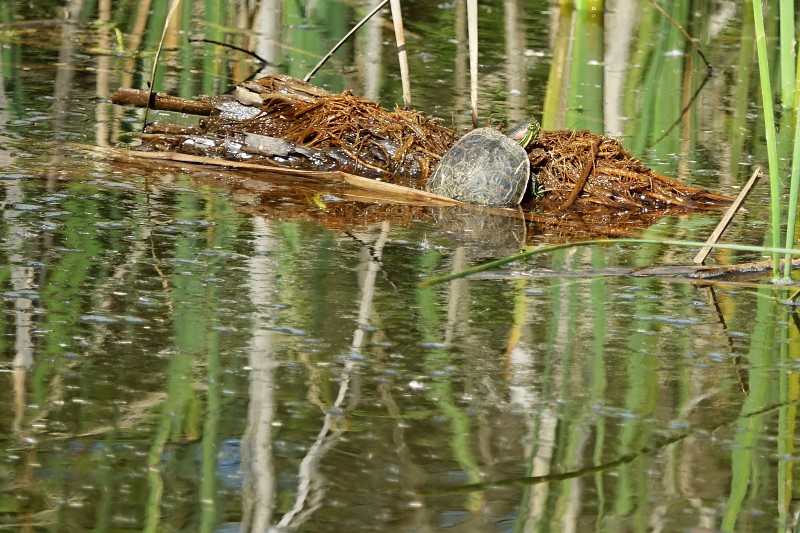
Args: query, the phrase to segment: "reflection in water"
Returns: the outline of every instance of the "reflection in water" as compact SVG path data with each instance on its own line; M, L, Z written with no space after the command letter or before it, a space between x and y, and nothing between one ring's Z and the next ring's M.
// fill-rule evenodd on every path
M96 4L69 2L76 16L54 29L5 34L0 91L0 183L3 199L0 282L2 302L0 425L0 530L266 531L277 527L305 531L583 531L763 530L796 527L792 501L796 474L797 316L773 290L722 284L713 300L685 279L599 276L616 268L689 262L690 252L625 246L563 251L444 286L417 288L417 282L529 244L561 238L549 229L455 213L455 220L431 220L422 208L389 219L395 206L361 206L340 190L321 192L286 182L261 182L250 175L229 189L218 185L234 176L209 170L110 164L61 141L114 145L123 132L140 129L140 111L111 109L102 98L118 86L144 86L158 16L140 3L116 12L105 0ZM646 3L621 3L601 21L559 14L542 3L493 1L482 7L483 102L511 119L539 112L544 95L557 95L559 117L601 117L606 126L646 146L674 116L695 71L668 54L680 41L654 38L657 18ZM225 38L247 40L280 71L289 59L300 73L361 14L343 2L307 4L250 2L212 13L188 8L175 28L215 26ZM461 34L464 5L408 2L409 53L420 105L446 116L468 108ZM189 45L179 30L158 86L193 96L201 86L228 86L260 68L253 61L212 47ZM363 65L363 87L385 101L399 102L391 29L378 23L333 62L319 83L343 83L339 73L350 64ZM732 136L743 153L755 150L718 120L698 137L690 122L648 154L675 170L675 153L706 182L726 173L733 163L717 148ZM697 216L664 218L646 232L697 239L712 221ZM703 42L719 64L735 53L729 2L718 4L712 21L727 28L726 41ZM720 115L719 102L734 102L727 114L743 113L738 89L719 85L699 103L699 116ZM734 239L750 241L761 232L761 204L756 199ZM116 34L114 24L133 51L140 40L151 47L137 56L113 55ZM339 226L323 228L323 210L340 211ZM599 57L601 39L623 31ZM2 25L17 21L11 12L0 11ZM578 116L574 103L597 101ZM220 74L198 73L205 60ZM78 21L103 20L97 31ZM669 67L670 80L654 74Z
M248 364L250 371L248 396L247 427L242 437L242 460L244 475L242 489L243 501L242 532L266 531L271 523L274 508L275 478L273 459L272 433L275 420L275 398L276 338L278 334L269 328L269 308L275 300L276 284L276 266L272 257L278 246L272 225L259 216L253 219L253 255L250 260L250 300L254 309L252 336L248 352Z

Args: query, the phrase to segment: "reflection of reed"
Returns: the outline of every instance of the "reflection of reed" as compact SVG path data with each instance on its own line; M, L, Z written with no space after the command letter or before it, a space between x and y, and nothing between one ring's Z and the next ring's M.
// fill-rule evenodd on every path
M282 12L283 0L262 0L257 4L253 27L255 35L251 40L254 49L257 54L268 62L258 73L259 76L273 74L278 71L276 66L281 59L283 23ZM240 26L242 30L248 29L243 22Z
M381 96L380 91L383 78L383 56L382 52L383 32L383 24L384 16L383 11L379 11L366 23L363 36L359 35L356 44L355 60L362 75L363 79L362 93L365 98L375 101L380 101ZM364 8L372 9L384 0L364 0Z
M650 446L651 458L639 454L624 471L617 462L602 472L588 468L579 486L566 484L557 474L560 466L580 458L585 464L602 465L620 454L650 438L648 417L659 419L659 425L682 422L689 416L718 416L719 412L742 400L738 382L751 379L759 397L753 405L763 404L778 394L789 403L796 394L791 356L797 344L774 333L785 326L784 308L769 292L758 296L767 303L754 320L747 305L748 292L743 291L720 306L734 321L733 325L749 333L752 324L762 324L751 338L723 337L716 339L713 325L701 324L683 336L657 322L641 318L686 303L690 318L706 316L689 285L671 293L659 279L629 281L639 293L629 292L625 280L591 279L592 293L581 289L581 280L572 285L555 280L549 302L544 298L526 298L515 292L515 314L523 300L529 300L523 328L515 322L513 336L528 334L534 341L510 354L515 380L508 390L522 414L514 417L529 429L521 443L529 459L528 479L517 483L537 482L525 496L527 522L545 529L553 515L561 528L582 524L594 512L600 525L623 527L631 522L662 527L667 505L696 514L708 530L718 526L719 505L726 505L727 521L744 528L742 511L764 504L769 511L784 512L792 492L792 479L778 485L787 489L779 505L774 505L774 474L792 473L792 450L764 446L759 438L778 436L780 446L790 445L796 437L791 410L776 424L763 416L731 433L731 442L709 453L709 438L700 430L679 445L669 445L661 451ZM275 468L272 455L272 426L275 419L275 333L266 329L266 316L260 312L253 315L254 328L250 342L250 380L248 426L244 436L243 463L250 471L244 487L246 531L265 531L275 515ZM36 362L42 381L32 384L27 369L33 362L30 331L33 308L28 298L13 300L15 324L6 333L15 335L14 416L9 427L19 429L34 386L47 389L49 403L71 399L63 384L70 377L61 366L47 362L51 355L60 355L61 348L38 345L43 357ZM21 239L26 229L12 209L6 209L5 248L9 253L9 285L15 289L31 288L36 280L24 262L42 259L31 247L41 243L47 258L63 254L44 236L32 244ZM379 385L380 393L395 424L391 433L412 497L425 498L416 487L427 477L407 450L418 421L402 419L402 409L391 402L391 386ZM340 412L332 412L327 434L306 474L310 477L307 505L290 520L301 524L324 495L318 466L340 432ZM251 302L262 306L270 301L275 282L271 262L255 254L247 272ZM48 460L42 446L32 446L32 452L22 453L15 488L20 492L46 496L53 487L33 476L33 465ZM113 260L121 266L98 273L89 297L93 303L114 284L125 280L126 264L141 261L139 241ZM117 419L102 431L127 430L153 423L155 406L166 401L159 391L144 401L128 403L123 410L140 416ZM467 445L474 446L477 435L484 465L504 456L492 455L491 444L514 434L506 428L498 428L496 435L487 435L488 415L481 410L477 415L468 411L464 418L482 421L479 430L469 429ZM361 264L365 283L359 307L359 325L368 322L374 285L379 266L371 260ZM733 367L726 362L715 367L704 358L715 342L748 357L747 364ZM480 337L468 320L484 316L468 308L462 296L460 321L449 316L445 342L453 342L452 325L472 328L468 332L481 342L497 338ZM253 248L260 252L274 247L273 224L255 216ZM475 287L484 282L464 282L468 285L460 290L485 308L500 309L510 300L495 293L477 297ZM54 307L67 299L42 290L41 321L45 325L61 319ZM3 185L8 206L29 199L24 183L9 181ZM411 511L420 524L435 520L439 503L425 504ZM624 426L605 413L587 407L620 406L632 420ZM621 305L621 297L637 294L658 300L651 304ZM145 508L154 512L161 503L160 481L153 471L154 498ZM695 368L667 358L677 353L692 358L691 352L698 352ZM776 342L790 351L782 362L768 356ZM169 189L148 182L148 203ZM4 86L0 84L0 123L12 107L4 101ZM51 273L63 273L71 264L54 261L47 265ZM51 337L83 330L72 324L58 327ZM96 130L98 145L113 135L100 123ZM87 229L95 221L75 211L71 216ZM96 84L99 95L111 82L99 71ZM157 452L164 448L154 447L153 470L165 466ZM59 83L59 96L69 95L76 85ZM729 486L722 486L730 474L729 463L740 473ZM579 497L588 503L582 517L574 511ZM365 331L354 331L353 348L364 342ZM142 225L136 237L146 244L150 229ZM354 397L352 381L344 392L343 406ZM518 285L536 288L539 279L524 278ZM616 251L608 255L623 262L633 255ZM160 243L167 256L179 249ZM113 459L134 465L137 460L120 456ZM436 437L446 450L448 433ZM98 120L108 119L103 106L98 108ZM0 151L0 156L13 164L12 154ZM708 395L710 391L728 395L716 400ZM94 353L101 338L97 336L89 349ZM66 288L83 287L83 277ZM664 488L658 493L658 476L662 474ZM660 251L649 258L657 262L665 253ZM122 76L136 70L133 60ZM69 234L61 230L52 233L59 239ZM106 336L111 329L99 327L95 330ZM153 432L153 442L160 443L161 434ZM181 380L192 373L174 372ZM745 342L754 346L751 352L741 346ZM591 358L578 357L590 349ZM47 419L40 425L51 432ZM376 221L386 213L373 212ZM667 504L653 504L663 496ZM100 164L93 171L106 172ZM557 401L563 410L553 408ZM219 196L219 189L208 196Z
M95 141L98 146L108 146L111 136L109 131L111 127L118 127L119 121L111 121L113 106L107 101L111 94L111 57L106 53L97 58L96 91L99 101L96 105L95 112L96 117L95 132ZM110 50L112 41L111 37L112 31L110 27L111 17L111 0L98 0L98 21L101 25L98 29L98 47L102 50Z
M529 118L527 111L528 93L525 50L525 36L524 17L525 11L521 0L504 0L505 49L506 57L506 115L508 120L512 122L520 122Z
M404 494L416 503L422 500L418 488L424 484L428 477L424 469L415 464L413 456L406 438L406 430L408 426L388 384L382 383L378 387L381 399L386 407L387 412L395 422L392 433L392 440L401 470L400 484ZM413 505L412 510L414 517L413 523L414 531L426 531L425 525L430 522L432 513L430 509L423 505Z
M631 67L629 61L631 43L635 26L639 12L638 6L638 0L617 0L614 8L609 10L605 16L605 30L607 35L613 35L614 39L609 39L604 60L605 93L604 98L605 116L604 133L613 136L619 136L623 134L625 121L622 107L625 91L625 82L627 74Z

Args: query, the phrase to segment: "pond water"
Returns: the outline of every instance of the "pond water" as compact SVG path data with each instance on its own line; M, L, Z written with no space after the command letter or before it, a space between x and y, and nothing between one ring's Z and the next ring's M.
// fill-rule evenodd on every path
M343 191L274 180L244 183L212 169L117 162L90 147L134 144L143 112L115 107L107 99L118 87L145 87L167 6L101 2L6 2L0 11L0 185L3 195L0 235L0 328L0 531L716 531L759 531L797 528L796 412L800 395L800 318L782 291L750 279L707 285L682 278L623 275L626 268L690 263L696 250L628 244L572 248L515 262L488 273L421 289L418 282L512 253L521 245L570 240L570 232L546 225L474 227L442 224L434 211L345 201ZM697 56L649 2L610 1L604 17L564 13L542 1L481 1L481 117L491 123L540 116L546 128L586 128L615 135L652 168L688 183L735 195L764 154L757 92L750 90L752 43L738 2L676 3L671 15L696 36L716 71L675 129L669 130L707 72ZM193 5L181 11L192 29L170 32L157 87L186 97L225 91L260 67L251 57L185 38L203 36L256 50L279 71L301 76L368 10L351 2L256 2ZM464 129L469 122L463 3L404 2L415 105ZM391 106L401 101L390 19L386 14L334 57L314 81L338 92L346 88ZM663 217L635 235L703 241L716 223L717 213ZM758 187L724 240L760 245L766 230L766 181ZM715 252L711 260L727 263L762 259L754 253ZM158 119L191 121L154 112Z

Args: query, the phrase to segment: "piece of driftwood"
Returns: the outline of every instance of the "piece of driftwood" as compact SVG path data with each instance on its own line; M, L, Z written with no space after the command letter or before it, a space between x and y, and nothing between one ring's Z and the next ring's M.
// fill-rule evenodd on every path
M394 184L379 181L339 171L324 172L280 167L272 167L261 164L236 161L227 161L209 157L167 152L158 152L136 151L104 147L88 147L92 152L114 158L128 160L145 159L188 163L202 165L214 165L224 167L260 171L326 182L343 184L372 191L383 193L389 202L393 199L400 199L418 204L435 205L463 205L461 202L421 190L413 189Z
M139 107L143 108L148 106L154 110L160 110L176 112L202 116L207 116L211 114L214 108L208 101L200 100L192 100L173 96L163 93L149 93L148 91L135 89L121 89L111 97L112 103L119 105Z

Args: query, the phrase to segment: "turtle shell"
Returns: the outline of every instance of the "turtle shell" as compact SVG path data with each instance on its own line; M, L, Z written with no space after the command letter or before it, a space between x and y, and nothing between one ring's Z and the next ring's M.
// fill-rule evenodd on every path
M426 185L427 191L469 203L494 206L520 204L530 177L530 164L526 151L518 144L497 130L490 128L479 128L465 135L446 152L435 172Z

